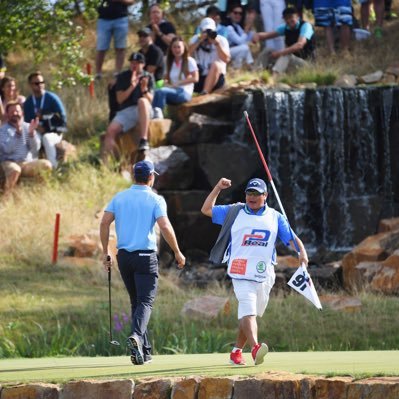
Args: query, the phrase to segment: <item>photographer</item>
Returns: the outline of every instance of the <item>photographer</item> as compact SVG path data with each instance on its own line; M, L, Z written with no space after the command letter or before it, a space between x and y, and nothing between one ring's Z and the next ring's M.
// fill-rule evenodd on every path
M189 53L197 62L200 74L199 80L194 87L194 91L201 94L207 94L224 86L225 82L226 66L230 59L230 51L228 42L225 37L217 35L215 21L208 17L202 20L200 24L200 29L201 33L194 36L190 39L189 46Z
M63 134L66 130L66 112L63 104L59 97L54 93L45 90L45 82L41 71L32 72L28 77L28 82L31 88L32 94L28 97L24 103L24 116L25 122L29 122L37 117L39 118L39 125L37 130L42 134L42 143L45 150L46 157L51 163L53 167L57 167L56 145L62 142Z

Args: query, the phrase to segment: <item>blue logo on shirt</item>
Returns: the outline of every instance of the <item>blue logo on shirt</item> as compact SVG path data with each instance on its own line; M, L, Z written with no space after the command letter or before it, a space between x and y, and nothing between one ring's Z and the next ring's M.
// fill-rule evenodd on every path
M266 247L268 243L268 240L270 236L270 231L266 230L261 230L253 229L251 233L252 234L245 234L243 239L242 246L261 246Z

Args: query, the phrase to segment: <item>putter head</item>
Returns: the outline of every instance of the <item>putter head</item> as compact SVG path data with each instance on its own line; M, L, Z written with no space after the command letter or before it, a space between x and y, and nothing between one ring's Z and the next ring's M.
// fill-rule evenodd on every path
M120 343L119 342L115 340L111 340L109 343L112 345L116 346L120 346Z

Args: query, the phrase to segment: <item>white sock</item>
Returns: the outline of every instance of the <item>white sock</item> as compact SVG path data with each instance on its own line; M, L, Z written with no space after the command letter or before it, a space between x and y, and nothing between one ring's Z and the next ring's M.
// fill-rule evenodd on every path
M234 352L238 350L238 351L242 351L242 348L234 347L232 350L232 352Z

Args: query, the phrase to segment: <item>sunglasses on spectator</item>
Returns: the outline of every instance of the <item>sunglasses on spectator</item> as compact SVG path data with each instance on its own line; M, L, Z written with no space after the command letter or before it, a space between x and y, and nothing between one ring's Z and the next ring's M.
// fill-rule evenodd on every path
M45 84L45 81L40 81L36 82L32 82L33 85L38 85L36 86L43 84Z
M233 14L240 15L244 14L243 13L242 11L233 11Z

